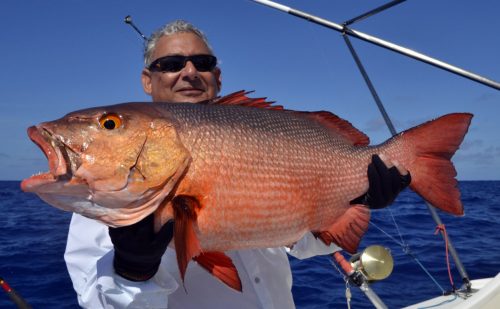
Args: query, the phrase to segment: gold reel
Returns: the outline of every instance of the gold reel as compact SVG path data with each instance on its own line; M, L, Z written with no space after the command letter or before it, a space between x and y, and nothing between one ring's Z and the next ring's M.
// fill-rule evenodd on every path
M368 247L360 253L356 254L351 257L350 262L355 271L359 271L365 276L367 280L371 281L375 281L382 280L388 277L392 272L394 263L391 255L389 249L378 245L373 245Z

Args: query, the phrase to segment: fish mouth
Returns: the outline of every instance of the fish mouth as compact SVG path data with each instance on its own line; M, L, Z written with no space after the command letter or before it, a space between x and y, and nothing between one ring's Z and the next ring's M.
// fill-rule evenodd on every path
M67 182L71 180L75 171L77 170L81 163L80 156L70 147L59 138L58 138L46 128L42 127L33 126L28 129L28 136L42 151L48 160L49 170L48 172L36 174L22 181L21 186L22 190L26 192L32 192L37 191L43 186L57 182Z

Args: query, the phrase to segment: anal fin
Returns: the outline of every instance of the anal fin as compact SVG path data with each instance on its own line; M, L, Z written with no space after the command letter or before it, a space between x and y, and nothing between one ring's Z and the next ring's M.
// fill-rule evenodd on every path
M242 286L241 281L239 277L238 272L232 261L228 256L221 252L204 252L199 255L193 258L199 265L205 269L214 276L230 287L240 292L242 291Z
M322 240L325 244L330 245L332 242L339 246L350 253L355 253L358 247L362 237L368 228L370 217L370 211L365 205L353 205L332 225L327 230L314 232L314 235Z

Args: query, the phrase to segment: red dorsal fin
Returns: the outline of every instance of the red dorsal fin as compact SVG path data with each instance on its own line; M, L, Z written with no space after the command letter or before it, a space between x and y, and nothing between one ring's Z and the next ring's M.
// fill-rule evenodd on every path
M199 202L194 197L181 195L175 197L172 202L174 213L174 218L175 222L174 227L174 240L178 265L180 274L183 282L188 263L191 259L201 253L201 248L195 232L193 224L196 220L196 209L200 207Z
M336 222L325 231L314 232L314 235L322 240L325 244L330 245L332 242L339 246L350 253L355 253L362 237L368 228L370 213L369 209L363 205L354 205L349 208Z
M296 114L314 121L332 130L337 134L342 136L356 146L367 146L369 143L369 138L362 132L357 129L349 122L327 111L309 112L303 112L288 110L284 110L283 106L279 105L271 105L276 102L268 102L265 97L259 98L250 98L246 95L252 92L241 90L225 96L204 102L204 104L225 105L233 105L262 108L273 110L282 110Z
M271 105L275 102L266 101L266 97L256 98L250 98L245 95L251 93L244 90L239 91L235 92L225 96L216 98L212 100L206 101L205 104L222 105L234 105L252 107L263 108L273 110L283 110L283 107L278 105Z
M349 122L330 112L324 111L319 111L315 112L294 112L302 116L317 122L333 131L347 139L347 140L352 142L353 145L358 146L367 146L370 142L368 137L364 133L357 129Z
M230 287L240 292L242 291L242 286L241 281L239 277L238 272L232 261L228 256L221 252L205 252L193 258L201 266L224 283Z

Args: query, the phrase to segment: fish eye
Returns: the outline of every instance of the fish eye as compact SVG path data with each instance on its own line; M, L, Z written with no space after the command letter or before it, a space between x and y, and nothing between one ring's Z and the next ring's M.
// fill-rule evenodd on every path
M108 130L113 130L121 127L122 125L122 120L118 115L114 114L104 114L99 120L100 126Z

